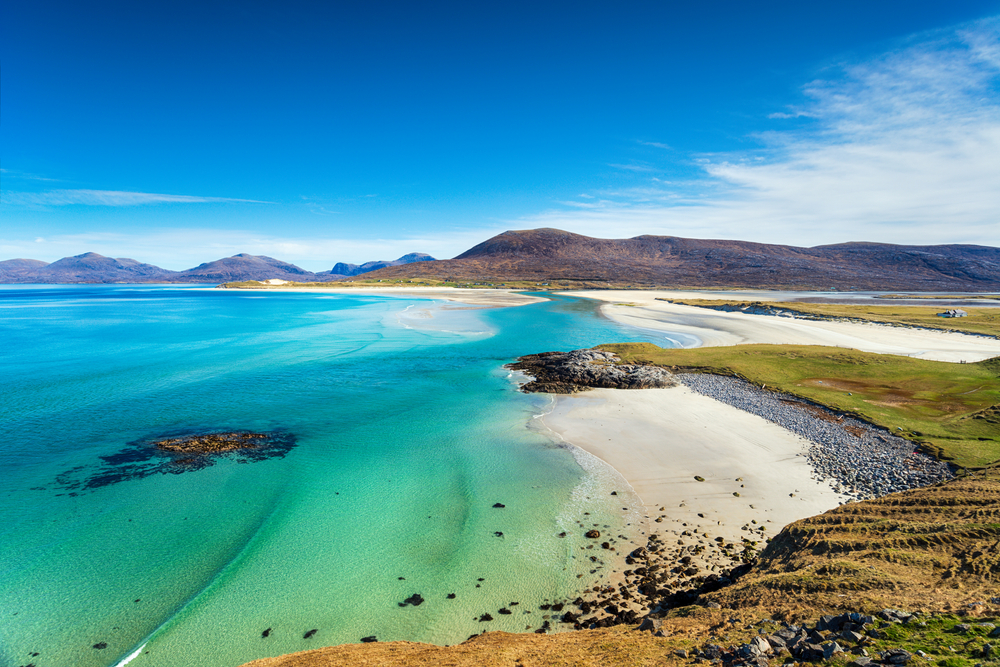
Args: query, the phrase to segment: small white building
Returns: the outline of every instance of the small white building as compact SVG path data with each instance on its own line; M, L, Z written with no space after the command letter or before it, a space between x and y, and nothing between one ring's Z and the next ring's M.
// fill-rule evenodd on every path
M936 314L940 317L953 318L961 317L965 317L968 315L966 311L958 309L951 309L945 312Z

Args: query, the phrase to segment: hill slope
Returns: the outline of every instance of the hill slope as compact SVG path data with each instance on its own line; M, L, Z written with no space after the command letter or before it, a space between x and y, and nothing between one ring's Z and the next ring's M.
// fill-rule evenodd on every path
M305 270L295 265L265 256L256 256L245 253L241 253L233 256L202 264L194 268L183 271L176 275L175 282L209 282L213 283L233 281L279 279L293 281L320 281L332 279Z
M327 282L390 265L433 260L431 256L420 253L411 253L391 262L369 262L359 266L338 264L337 266L354 267L355 273L341 274L330 272L313 273L295 265L265 256L256 256L244 253L206 263L185 271L173 271L127 258L112 258L91 252L64 258L50 264L35 259L15 259L0 261L0 284L32 283L49 284L81 283L214 283L277 279L298 282Z
M641 236L629 239L598 239L554 229L507 231L474 247L454 259L390 267L372 273L367 278L451 278L469 281L582 281L597 287L603 284L647 286L830 289L886 289L984 291L1000 290L1000 248L964 245L922 246L903 246L869 243L850 243L809 248L738 241L689 239L666 236Z
M329 273L333 275L349 277L350 276L355 276L391 266L396 266L418 262L435 261L435 258L425 253L410 253L395 260L389 261L372 261L359 265L341 262L337 263Z
M63 258L50 264L34 260L18 259L0 263L0 281L7 283L64 283L151 282L168 281L177 273L149 264L145 264L129 258L111 258L92 252L88 252L77 256ZM9 271L8 266L14 269Z

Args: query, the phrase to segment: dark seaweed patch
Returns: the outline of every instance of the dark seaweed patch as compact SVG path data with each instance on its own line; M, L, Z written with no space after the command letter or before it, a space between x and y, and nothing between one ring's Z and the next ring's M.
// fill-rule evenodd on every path
M93 466L77 466L57 475L56 484L73 495L122 482L144 478L156 474L178 474L205 469L224 459L242 463L251 463L285 456L296 444L295 436L286 431L259 432L210 430L212 431L174 433L128 443L120 452L99 457L101 462ZM227 439L240 444L224 451L189 451L202 439L215 443ZM184 451L171 451L162 447L162 443L179 441L196 443Z

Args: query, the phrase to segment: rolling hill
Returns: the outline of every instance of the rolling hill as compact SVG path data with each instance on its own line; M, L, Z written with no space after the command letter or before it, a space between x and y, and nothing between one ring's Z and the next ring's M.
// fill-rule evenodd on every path
M974 291L1000 291L1000 248L966 245L912 246L871 243L848 243L807 248L737 241L689 239L669 236L643 236L627 239L599 239L554 229L507 231L474 247L451 260L429 261L380 269L365 276L370 279L426 278L492 282L533 281L562 281L592 286L793 288L800 289L890 289Z

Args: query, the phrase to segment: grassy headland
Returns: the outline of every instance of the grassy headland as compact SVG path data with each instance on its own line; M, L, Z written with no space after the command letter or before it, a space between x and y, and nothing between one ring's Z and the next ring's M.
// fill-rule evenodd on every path
M962 308L968 313L968 317L954 318L943 318L936 314L948 308L941 306L924 306L808 303L798 302L753 302L732 300L678 299L668 299L673 303L717 310L748 311L777 310L799 315L827 319L880 323L970 333L1000 337L1000 308Z
M884 427L924 446L930 453L961 466L977 467L1000 461L1000 357L975 363L959 364L820 346L760 345L688 349L664 349L648 343L622 343L597 346L620 355L623 363L644 363L680 369L739 376L753 383L804 398Z

